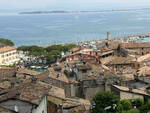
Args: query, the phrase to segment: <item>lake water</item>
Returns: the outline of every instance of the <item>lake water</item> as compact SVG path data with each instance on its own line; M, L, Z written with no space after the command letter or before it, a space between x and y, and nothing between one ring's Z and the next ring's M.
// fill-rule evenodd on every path
M145 10L147 11L141 11L119 12L110 12L96 13L92 13L60 14L49 14L29 15L7 14L0 14L0 37L9 39L15 42L16 46L27 45L47 45L52 44L65 43L81 41L98 39L102 39L106 38L106 33L107 31L111 32L111 36L114 37L132 35L146 33L150 32L150 10ZM149 41L149 39L146 40Z

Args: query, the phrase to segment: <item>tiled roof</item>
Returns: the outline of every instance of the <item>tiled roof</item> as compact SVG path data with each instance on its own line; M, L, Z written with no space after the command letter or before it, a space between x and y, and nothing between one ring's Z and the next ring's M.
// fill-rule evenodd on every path
M141 90L136 89L132 89L132 91L129 91L131 90L127 87L115 85L112 86L122 91L124 91L132 93L136 93L137 94L150 96L149 94Z
M77 65L77 69L80 70L91 70L93 68L89 65L87 64L85 65Z
M11 83L8 81L3 81L5 82L0 82L0 88L5 89L9 89L11 87Z
M49 68L50 76L51 78L62 81L68 83L69 81L65 74L63 72L59 72L55 71L54 70L53 68Z
M1 67L3 68L0 68L0 78L4 78L11 77L16 74L16 68L5 67Z
M150 54L145 54L147 55L142 56L137 59L137 62L142 62L146 60L150 59Z
M40 101L44 95L49 94L54 95L58 97L63 97L64 99L65 95L64 90L60 88L58 88L54 86L44 83L40 82L36 82L38 83L32 83L28 86L22 89L22 91L20 97L21 99L32 102L32 103L39 104Z
M7 46L2 46L4 47L0 47L0 53L8 52L9 51L16 50L16 48L15 47Z
M150 43L121 43L121 47L129 49L136 48L142 48L146 47L150 48Z
M38 105L40 102L43 96L47 95L45 94L50 94L58 97L65 98L65 96L64 89L59 88L45 83L36 81L34 82L29 82L22 84L20 84L20 86L12 88L12 89L1 92L0 101L3 101L11 98L15 98L25 101Z
M132 63L135 59L135 58L130 56L126 57L122 57L114 56L109 59L107 60L109 61L105 61L104 64L106 65L119 64L125 64ZM103 61L102 60L102 62L103 62Z
M23 67L22 67L18 69L17 73L20 74L24 74L33 75L37 75L41 73L39 72L27 69Z
M140 76L145 76L150 75L150 66L145 66L141 68L140 68L137 73L139 77Z

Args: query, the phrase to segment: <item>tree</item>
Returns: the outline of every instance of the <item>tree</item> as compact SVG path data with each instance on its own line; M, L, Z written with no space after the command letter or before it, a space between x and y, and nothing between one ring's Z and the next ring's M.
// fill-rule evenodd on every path
M116 106L119 101L119 96L116 95L112 92L101 92L97 93L94 97L93 100L96 105L94 109L91 111L94 113L104 113L108 112L106 113L111 112L112 113L116 111L116 110L113 109L113 105L116 104ZM105 108L111 106L111 108L110 109L106 111Z
M14 43L10 40L2 38L0 38L0 45L5 46L14 46Z
M19 65L23 64L22 63L19 59L18 64Z
M132 109L128 111L123 111L120 113L139 113L141 112L137 109Z
M123 110L123 105L122 104L118 104L117 108L117 112L121 113Z
M141 112L137 109L132 109L127 112L128 113L139 113Z
M144 104L144 100L139 98L134 100L135 105L138 109L140 107Z
M121 99L120 103L123 107L123 110L127 111L131 109L132 108L132 104L131 104L130 100L126 99L122 100Z
M148 113L150 110L150 103L146 103L148 104L145 104L140 107L139 106L140 113Z
M16 61L15 63L14 61L13 66L16 67L17 65Z

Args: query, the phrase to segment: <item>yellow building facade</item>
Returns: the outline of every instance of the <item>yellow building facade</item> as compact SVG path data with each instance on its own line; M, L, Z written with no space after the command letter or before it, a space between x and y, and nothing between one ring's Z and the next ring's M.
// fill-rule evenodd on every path
M13 62L18 62L19 61L18 57L17 50L15 47L7 46L3 46L5 47L0 47L0 65L9 65L15 63Z

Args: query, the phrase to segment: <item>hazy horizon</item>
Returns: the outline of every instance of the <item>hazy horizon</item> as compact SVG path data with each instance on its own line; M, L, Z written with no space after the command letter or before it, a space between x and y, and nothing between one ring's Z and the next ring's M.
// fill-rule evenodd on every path
M60 0L62 1L58 0L0 0L0 11L1 13L6 12L26 11L33 10L31 11L42 10L94 10L111 9L116 9L133 8L149 8L150 6L150 5L148 5L150 2L149 0L130 0L123 1L119 0L112 0L114 1L108 0L102 0L104 1L96 0Z

